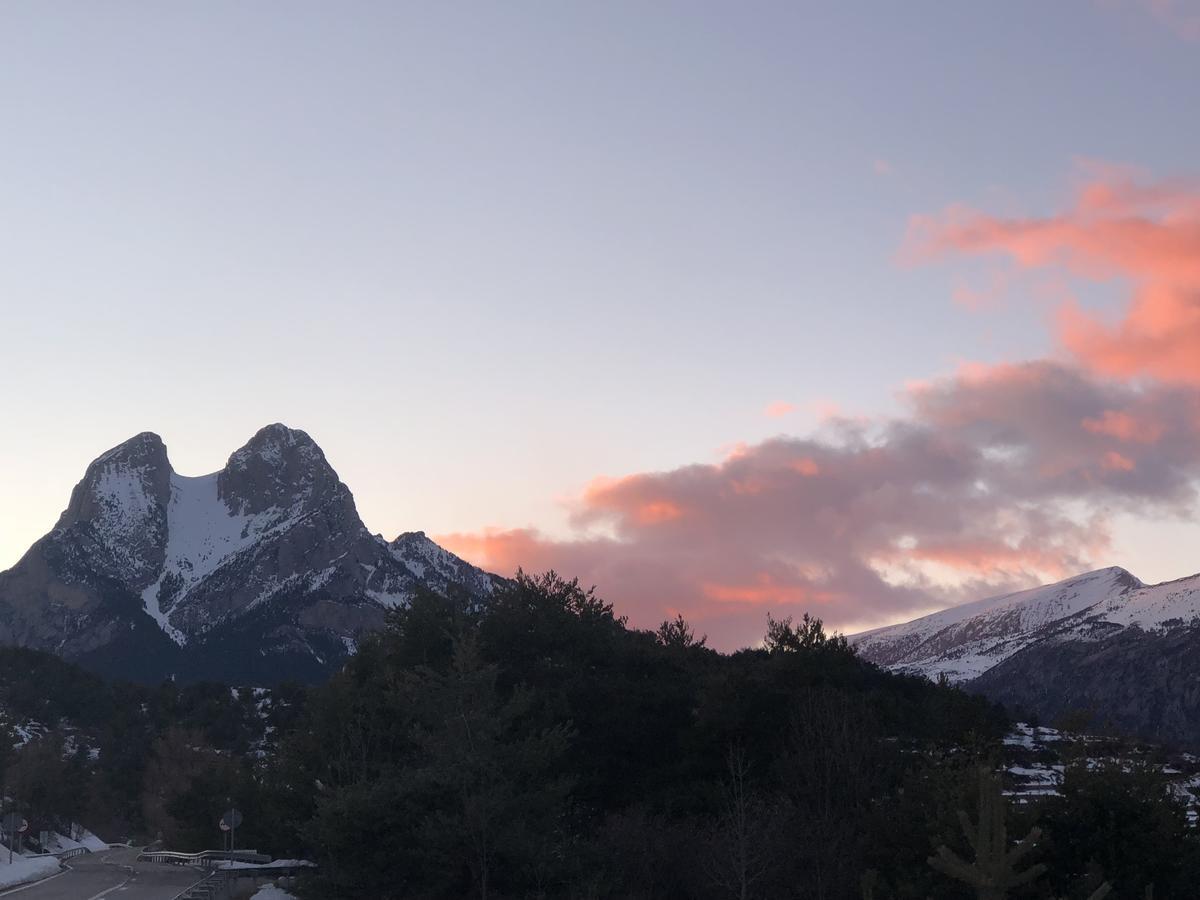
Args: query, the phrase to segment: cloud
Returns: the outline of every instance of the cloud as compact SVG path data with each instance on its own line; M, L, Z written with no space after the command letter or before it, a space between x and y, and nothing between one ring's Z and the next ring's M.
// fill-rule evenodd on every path
M771 418L783 418L790 414L796 410L796 406L791 403L783 401L779 401L769 404L763 411L764 415Z
M1123 442L1156 443L1163 433L1163 426L1153 420L1137 419L1131 412L1120 410L1105 410L1100 417L1083 420L1083 427L1095 433L1111 436Z
M1003 218L964 207L953 207L938 215L913 217L909 229L906 258L919 261L954 254L1002 254L1019 269L1052 269L1086 281L1113 282L1125 290L1125 306L1112 321L1069 300L1057 312L1056 329L1061 346L1082 365L1099 374L1121 378L1148 377L1200 385L1200 184L1181 181L1148 181L1132 170L1092 163L1082 167L1083 178L1070 204L1060 213L1043 217Z
M446 546L478 564L503 573L553 568L594 585L637 625L648 628L679 611L702 627L719 648L745 646L762 638L767 611L779 616L813 611L837 628L865 627L1108 564L1113 515L1174 516L1194 513L1200 468L1200 186L1187 181L1152 181L1129 169L1090 163L1065 209L1052 215L1006 218L963 207L912 219L905 246L907 259L922 261L955 255L996 254L1010 262L984 296L1007 292L1025 272L1039 272L1056 282L1112 282L1121 292L1122 306L1111 320L1085 309L1073 298L1060 299L1054 326L1062 351L1060 358L999 365L968 364L950 376L910 382L902 394L903 412L885 420L852 419L829 409L816 435L735 445L721 462L593 480L571 506L572 537L552 538L528 528L440 536ZM782 402L767 408L769 416L793 410Z
M818 438L781 437L741 447L720 462L594 481L581 493L571 517L579 537L556 541L527 528L439 536L439 542L480 565L504 572L553 568L597 585L635 625L652 626L677 610L703 626L721 647L742 646L761 638L767 610L779 616L814 611L836 626L864 625L1080 571L1102 561L1109 549L1108 518L1115 510L1180 510L1194 502L1192 481L1200 472L1200 394L1188 386L1134 386L1097 377L1059 363L1043 362L976 368L915 386L905 396L908 415L881 423L837 420Z

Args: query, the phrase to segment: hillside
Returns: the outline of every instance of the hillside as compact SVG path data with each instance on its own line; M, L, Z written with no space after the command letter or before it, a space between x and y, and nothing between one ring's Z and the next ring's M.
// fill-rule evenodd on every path
M1200 748L1200 631L1200 576L1148 586L1123 569L1110 567L1050 585L962 605L909 622L856 635L850 639L865 658L893 670L949 679L1050 723L1065 716L1086 719L1112 731Z

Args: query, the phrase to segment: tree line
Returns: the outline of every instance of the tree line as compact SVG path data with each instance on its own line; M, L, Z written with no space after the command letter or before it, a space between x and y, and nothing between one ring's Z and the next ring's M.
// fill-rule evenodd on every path
M37 816L66 816L191 850L217 845L216 819L230 802L246 813L238 842L279 856L312 858L321 868L304 889L313 898L861 898L1089 898L1101 889L1116 897L1186 897L1200 872L1200 850L1182 802L1152 766L1069 765L1059 796L1015 807L996 789L984 811L979 772L994 772L1007 720L1003 709L954 687L878 669L815 619L769 620L761 647L718 654L680 617L652 631L634 630L591 590L549 573L517 576L482 609L461 594L421 592L387 621L328 683L310 689L288 686L263 697L217 685L140 687L108 684L43 655L30 656L46 677L41 690L16 680L0 657L0 704L40 722L72 721L97 739L98 758L75 736L54 729L5 759L9 792ZM1024 849L1023 881L980 887L979 826L1000 821L1012 835L1038 834Z

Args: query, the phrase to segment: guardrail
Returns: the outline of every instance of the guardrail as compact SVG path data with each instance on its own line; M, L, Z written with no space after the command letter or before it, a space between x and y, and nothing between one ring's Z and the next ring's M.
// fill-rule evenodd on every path
M172 900L218 900L229 896L229 887L224 870L217 870L207 875L175 896Z
M277 882L312 871L312 866L265 866L234 869L215 869L177 895L171 900L226 900L231 896L232 882L242 878L270 879Z
M253 851L202 851L195 853L186 853L164 850L140 852L136 861L187 865L210 868L208 873L171 900L225 900L230 896L231 882L244 878L266 878L277 879L292 878L313 871L314 867L311 863L288 865L271 865L272 857ZM224 867L220 863L244 863L239 867Z
M31 857L48 857L52 856L60 860L64 860L88 853L92 852L90 848L81 846L64 850L52 851L43 851L24 855Z
M161 850L140 852L136 861L204 866L217 861L230 861L262 864L271 862L271 856L253 851L218 851L212 850L189 853Z

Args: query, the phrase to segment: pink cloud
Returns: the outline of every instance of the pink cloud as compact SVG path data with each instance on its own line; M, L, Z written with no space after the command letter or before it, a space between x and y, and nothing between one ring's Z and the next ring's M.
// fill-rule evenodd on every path
M1152 420L1140 419L1129 411L1115 410L1105 410L1099 417L1084 419L1082 423L1084 428L1097 434L1107 435L1116 438L1120 441L1152 444L1157 442L1164 432L1163 424Z
M1086 367L1102 375L1125 378L1145 376L1200 385L1200 185L1181 181L1150 182L1127 169L1094 163L1083 166L1085 178L1068 207L1056 215L1008 219L957 206L937 216L916 216L910 224L906 257L917 261L952 254L1002 254L1020 269L1051 269L1085 280L1111 282L1127 286L1126 306L1112 322L1069 301L1060 305L1056 328L1061 345Z
M995 254L1011 263L1010 275L1036 271L1052 278L1111 282L1126 291L1124 308L1110 321L1061 299L1054 327L1068 362L1045 360L997 365L965 364L952 376L911 382L900 396L906 412L889 420L851 419L831 410L819 438L784 437L734 445L720 462L593 480L571 506L575 537L553 539L527 528L441 536L442 543L469 560L501 573L552 568L594 585L638 626L649 627L678 612L703 625L717 647L732 648L761 639L767 609L780 616L815 610L833 626L861 625L1051 579L1107 562L1112 514L1171 515L1194 511L1200 468L1200 186L1180 181L1149 181L1127 169L1091 163L1066 209L1045 217L1003 218L962 207L912 220L905 252L910 259L927 260L954 254ZM786 415L791 404L768 406L768 415Z
M783 401L779 401L769 404L764 410L764 415L770 418L783 418L790 414L796 410L796 406L791 403Z
M1115 510L1180 510L1194 502L1193 481L1200 473L1200 392L1185 386L1151 385L1136 387L1102 379L1057 363L1045 362L970 368L952 377L926 382L905 394L909 415L883 423L846 425L834 439L778 438L744 446L720 462L594 481L583 491L572 517L580 536L558 541L525 529L439 537L458 554L501 573L552 568L594 585L638 626L651 627L676 610L703 625L719 647L743 646L762 637L766 608L779 616L815 610L834 626L902 616L934 605L1047 580L1103 563L1110 546L1106 518Z

